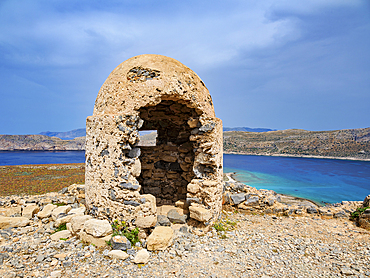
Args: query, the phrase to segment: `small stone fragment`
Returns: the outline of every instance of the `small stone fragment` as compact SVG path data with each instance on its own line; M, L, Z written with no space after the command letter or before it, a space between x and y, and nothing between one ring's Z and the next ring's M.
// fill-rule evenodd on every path
M110 257L113 259L115 259L126 260L129 256L126 252L119 250L113 250L109 252L108 255Z
M129 240L126 237L118 235L117 236L113 236L110 241L112 248L112 249L117 250L121 250L126 251L126 250L131 248L131 244Z
M145 249L140 249L142 250L138 251L134 259L134 263L139 264L146 264L148 261L150 256L149 252Z

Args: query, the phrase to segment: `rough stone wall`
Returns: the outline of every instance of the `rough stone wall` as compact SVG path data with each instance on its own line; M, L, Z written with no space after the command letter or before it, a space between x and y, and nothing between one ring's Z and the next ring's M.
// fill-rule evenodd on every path
M174 59L157 55L142 55L127 60L114 70L103 85L95 102L94 115L87 118L86 155L86 204L90 213L96 217L113 220L120 219L142 228L154 227L156 220L156 204L172 204L181 199L188 206L193 223L207 226L219 217L222 203L222 121L215 117L211 98L205 85L195 73ZM157 145L150 147L138 147L138 130L157 130Z
M191 129L187 122L191 118L195 120L197 117L196 112L183 104L170 100L163 100L159 105L140 108L140 115L144 122L142 129L157 130L157 142L155 147L143 147L140 158L142 167L142 172L139 181L142 186L142 192L153 194L157 199L157 204L174 204L178 200L186 200L187 184L194 178L193 167L194 158L193 145L189 140L191 133Z
M103 218L131 220L141 215L146 216L155 215L156 211L155 200L153 196L141 195L139 192L141 187L136 178L140 175L141 167L139 157L141 148L135 147L139 139L138 132L138 128L142 125L142 121L138 116L106 115L101 117L89 117L87 121L86 169L85 184L90 187L86 192L86 199L90 214L94 216Z

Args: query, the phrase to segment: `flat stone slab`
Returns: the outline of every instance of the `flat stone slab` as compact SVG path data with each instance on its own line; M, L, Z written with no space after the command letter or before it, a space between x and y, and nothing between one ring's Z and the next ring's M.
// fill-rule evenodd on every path
M153 231L147 239L147 249L152 251L157 250L164 250L171 245L173 240L174 234L174 232L172 228L163 226L157 226Z
M111 226L109 222L107 220L89 219L91 220L87 220L84 224L84 231L94 237L103 237L113 233L113 231Z
M9 228L22 227L26 226L30 223L30 219L29 219L25 217L8 217L0 216L0 229L5 229Z
M72 235L70 231L68 230L64 230L57 232L51 235L50 238L55 241L62 239L68 239Z

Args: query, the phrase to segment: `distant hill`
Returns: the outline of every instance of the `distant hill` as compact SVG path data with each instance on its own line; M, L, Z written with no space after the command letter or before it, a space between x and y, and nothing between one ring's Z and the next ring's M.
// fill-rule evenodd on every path
M234 153L255 155L306 156L331 157L343 158L370 159L370 128L361 128L359 129L336 130L330 131L308 131L300 129L294 129L265 132L264 133L250 132L232 131L224 132L224 153Z
M226 131L223 133L224 145L224 153L231 153L257 155L296 156L303 156L326 157L344 158L365 159L370 160L370 128L362 128L358 129L337 130L329 131L308 131L300 129L291 129L287 130L250 132L240 131ZM0 135L0 150L85 150L85 136L79 137L69 140L63 140L55 136L51 137L44 135ZM155 144L156 132L142 132L140 145L150 146ZM48 133L58 135L64 138L70 138L81 132L85 133L85 129L78 129L70 132Z
M85 150L85 137L79 137L72 140L63 140L59 138L55 137L51 137L44 135L0 135L0 150L45 150L49 151L54 150Z
M224 133L226 131L236 131L253 132L261 132L276 131L276 129L259 128L240 127L228 128L230 127L224 127L223 129Z
M80 128L82 129L76 129L71 131L63 132L52 132L48 131L39 133L41 135L45 135L51 137L57 137L64 140L71 140L78 137L82 137L86 136L86 129L84 128Z

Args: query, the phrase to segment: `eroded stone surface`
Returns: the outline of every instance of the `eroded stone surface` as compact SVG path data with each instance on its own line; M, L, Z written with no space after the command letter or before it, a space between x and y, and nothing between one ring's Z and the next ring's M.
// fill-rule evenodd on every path
M212 211L210 220L207 224L209 229L220 213L222 202L222 121L215 116L212 100L207 88L201 80L193 71L174 59L158 55L140 55L123 62L111 73L101 88L95 103L93 116L87 118L86 129L86 203L90 216L111 220L123 220L131 225L147 228L154 226L157 214L155 205L173 205L181 199L188 205L194 202L200 207ZM156 146L139 146L139 130L157 130Z
M174 233L173 229L171 227L159 226L157 226L150 235L147 240L147 249L152 251L157 250L164 250L169 246L172 244Z

